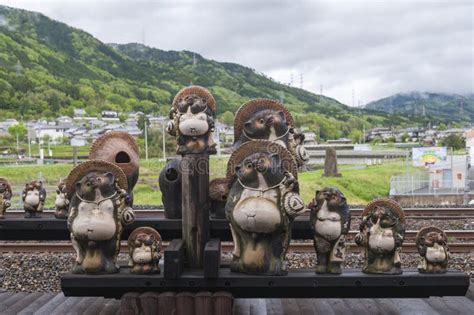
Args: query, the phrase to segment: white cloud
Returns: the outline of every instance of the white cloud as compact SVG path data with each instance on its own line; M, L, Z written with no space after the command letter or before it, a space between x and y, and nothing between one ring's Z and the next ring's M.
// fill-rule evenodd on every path
M145 41L147 45L167 50L190 50L216 60L240 63L265 73L284 83L288 83L292 73L294 85L299 86L301 72L304 76L303 87L318 94L322 83L323 93L352 106L353 88L356 105L360 99L363 103L399 92L417 90L435 91L464 94L474 93L474 68L473 64L474 46L474 5L467 1L337 1L329 2L307 1L125 1L12 1L0 0L1 4L42 12L48 16L89 32L104 42L124 43Z

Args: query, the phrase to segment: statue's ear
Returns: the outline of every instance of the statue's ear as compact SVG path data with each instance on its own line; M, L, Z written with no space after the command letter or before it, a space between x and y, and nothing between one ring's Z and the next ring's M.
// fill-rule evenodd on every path
M108 179L110 183L113 183L115 181L115 177L113 173L109 172L108 171L105 175Z
M277 114L281 119L283 121L287 120L286 119L285 115L283 111L278 111Z
M277 153L272 153L274 154L270 154L272 155L270 156L273 162L273 167L277 167L279 168L281 167L281 163L282 161L280 155Z
M242 165L240 164L239 164L235 166L234 169L236 173L241 169Z
M248 121L244 123L244 127L246 130L250 128L252 124L251 120L248 120Z

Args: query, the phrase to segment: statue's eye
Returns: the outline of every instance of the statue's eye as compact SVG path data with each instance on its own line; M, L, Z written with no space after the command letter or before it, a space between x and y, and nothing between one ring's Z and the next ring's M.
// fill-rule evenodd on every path
M251 169L252 168L252 164L251 163L247 163L246 166L246 168Z
M264 119L259 119L259 121L262 125L264 123Z
M90 186L90 184L91 183L87 182L86 186Z

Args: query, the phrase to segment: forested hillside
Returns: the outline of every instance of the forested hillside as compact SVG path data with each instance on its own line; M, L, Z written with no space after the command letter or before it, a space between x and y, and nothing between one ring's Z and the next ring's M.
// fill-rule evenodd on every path
M351 108L335 100L300 89L281 84L247 67L236 64L209 60L196 53L185 51L165 51L136 44L117 45L103 43L84 31L73 28L37 13L0 6L0 113L3 118L31 119L36 118L51 118L61 115L72 115L74 108L84 108L89 115L97 115L103 110L115 110L120 112L141 111L146 113L167 114L173 96L181 88L192 83L208 87L217 99L219 116L226 112L235 112L240 105L251 98L264 97L283 100L295 116L298 125L306 125L323 139L342 137L360 138L363 127L420 124L427 122L429 117L410 119L402 115Z

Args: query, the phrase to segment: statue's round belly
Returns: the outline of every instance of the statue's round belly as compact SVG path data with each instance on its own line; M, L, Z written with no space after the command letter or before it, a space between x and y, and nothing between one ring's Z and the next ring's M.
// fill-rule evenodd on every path
M431 262L441 262L445 261L446 257L446 254L443 248L441 247L435 248L437 247L428 247L427 250L426 255L426 259Z
M147 251L140 250L136 249L133 253L132 258L135 263L150 263L152 260L152 256L151 252Z
M115 220L113 216L113 212L108 211L104 211L100 209L85 209L81 211L81 207L79 207L78 215L72 223L72 231L75 237L78 239L93 241L104 241L112 239L116 233L116 227Z
M27 194L27 195L24 202L32 206L37 206L39 203L40 202L39 195L35 194Z
M373 250L381 253L394 251L395 245L395 240L393 236L381 233L377 233L375 234L371 234L369 237L369 247Z
M197 136L206 134L209 128L209 126L206 120L196 119L187 119L189 120L184 120L179 123L179 129L181 134L188 136Z
M318 219L315 224L315 231L326 239L330 241L336 240L341 234L342 229L341 228L341 222L338 220L334 221L334 220L327 219L323 220Z
M233 216L235 222L243 230L254 233L270 233L276 230L281 223L281 215L278 206L273 202L264 198L250 197L238 203L234 209Z

